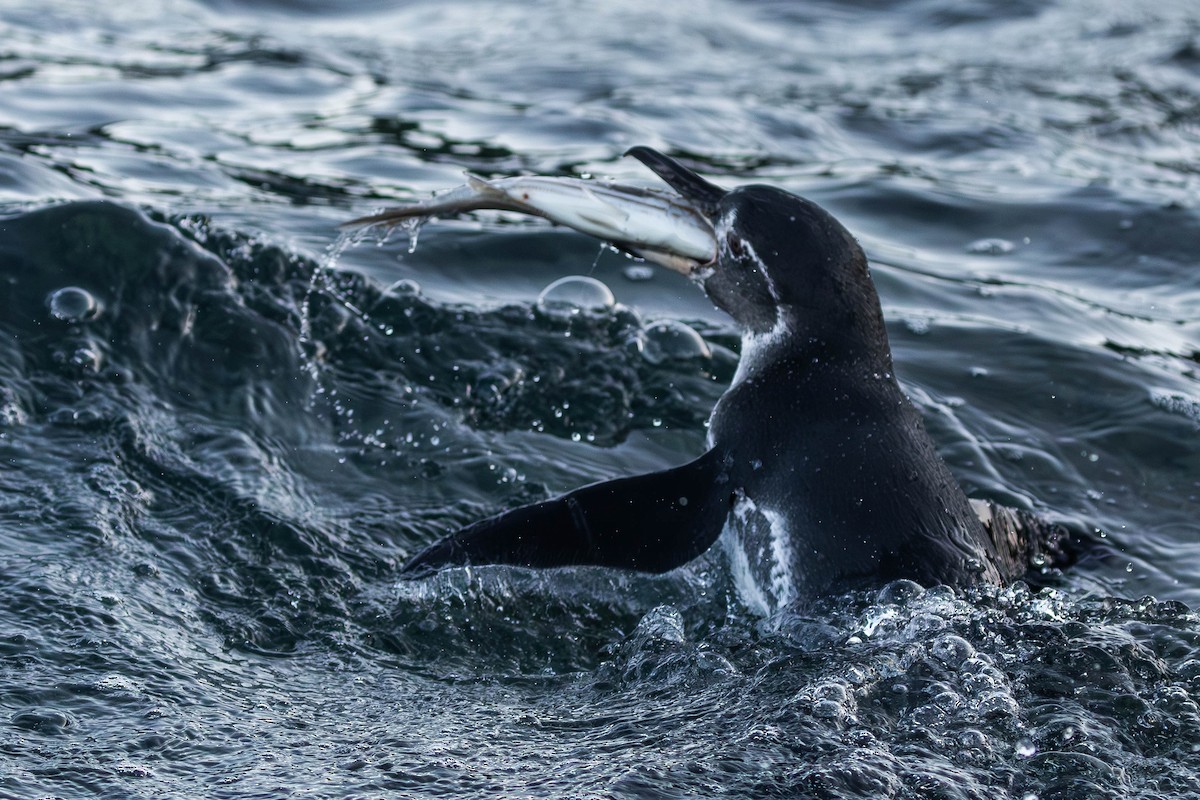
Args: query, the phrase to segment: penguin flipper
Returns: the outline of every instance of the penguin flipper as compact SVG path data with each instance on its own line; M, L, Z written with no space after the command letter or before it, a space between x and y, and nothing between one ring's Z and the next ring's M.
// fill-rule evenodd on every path
M588 565L660 573L679 567L705 551L719 536L733 501L727 461L715 448L689 464L668 470L592 484L553 499L517 508L467 526L434 544L408 561L401 570L401 578L417 579L451 566L500 564L536 568Z

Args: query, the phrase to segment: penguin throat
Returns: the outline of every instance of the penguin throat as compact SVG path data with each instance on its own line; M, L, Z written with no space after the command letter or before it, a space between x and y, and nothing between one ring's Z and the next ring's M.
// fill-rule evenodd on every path
M789 332L787 321L782 314L777 314L775 325L762 333L749 329L743 332L741 339L741 351L737 369L731 384L737 385L759 366L773 359L776 353L781 353L785 350Z

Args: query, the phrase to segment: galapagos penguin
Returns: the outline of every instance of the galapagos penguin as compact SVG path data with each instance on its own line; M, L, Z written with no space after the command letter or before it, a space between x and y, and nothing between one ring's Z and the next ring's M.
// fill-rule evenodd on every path
M451 566L498 564L535 568L583 565L661 573L690 562L725 534L735 573L748 574L753 603L767 610L801 599L907 578L926 585L1000 584L1025 574L1038 543L1031 515L968 499L936 451L918 412L897 383L879 301L863 249L839 221L811 200L762 184L722 190L666 155L638 146L627 153L652 169L674 194L610 185L581 189L573 179L515 178L489 182L479 179L435 202L390 211L355 222L395 224L406 218L481 208L505 208L537 214L609 240L622 248L692 277L742 332L741 356L734 380L711 412L706 451L692 462L667 470L595 483L545 501L509 510L452 533L411 558L401 573L416 579Z

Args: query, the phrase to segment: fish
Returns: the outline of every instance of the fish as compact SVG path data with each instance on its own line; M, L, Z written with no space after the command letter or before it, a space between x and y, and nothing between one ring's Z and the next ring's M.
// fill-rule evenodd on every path
M353 219L340 225L344 228L395 227L432 218L458 215L479 210L504 210L536 216L608 242L638 257L692 277L717 258L717 238L711 224L693 207L677 195L654 189L571 177L523 176L488 180L468 172L465 184L425 200Z

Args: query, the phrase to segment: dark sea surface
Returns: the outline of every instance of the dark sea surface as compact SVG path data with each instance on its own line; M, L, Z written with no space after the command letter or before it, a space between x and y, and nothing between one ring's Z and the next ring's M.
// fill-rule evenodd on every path
M486 797L619 798L1190 798L1200 796L1200 517L1200 9L1195 0L591 3L174 0L157 4L8 0L0 8L0 796L16 798ZM492 215L427 224L413 253L403 233L384 244L339 242L338 222L461 183L461 173L607 176L653 186L653 176L620 153L637 143L668 151L722 185L767 181L826 205L859 237L871 258L902 383L966 491L1095 532L1099 547L1041 591L1022 585L969 592L899 584L761 615L739 601L722 547L661 578L604 571L453 570L419 583L397 579L403 559L456 525L585 483L680 464L703 451L706 416L736 368L737 332L694 286L539 221ZM609 286L616 306L567 317L537 303L548 283L578 273ZM679 323L701 334L711 352L676 347Z

